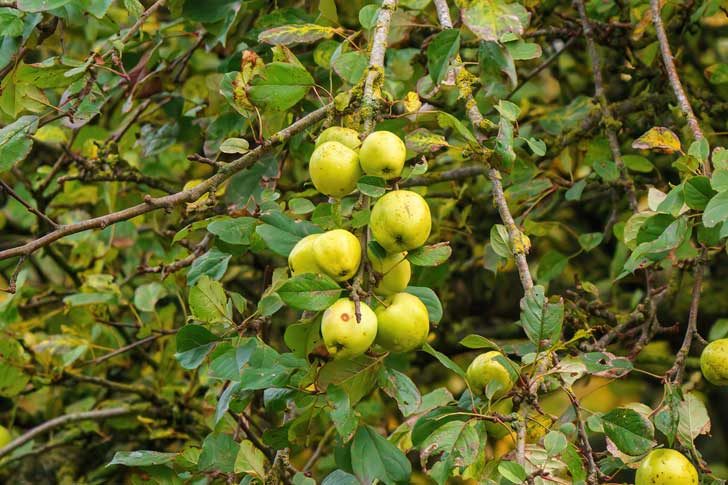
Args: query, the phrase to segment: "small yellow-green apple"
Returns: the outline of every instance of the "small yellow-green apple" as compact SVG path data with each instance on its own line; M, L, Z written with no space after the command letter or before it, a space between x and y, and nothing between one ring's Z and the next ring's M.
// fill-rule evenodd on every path
M389 253L396 253L420 247L426 242L431 230L431 216L428 204L423 197L414 192L405 190L395 190L386 194L376 202L370 216L370 228L376 241Z
M335 229L321 234L313 241L312 245L315 262L322 271L337 281L344 281L349 279L354 276L358 269L361 261L361 246L358 238L348 231L341 229Z
M635 485L696 485L699 483L698 474L692 463L682 454L676 450L668 449L656 449L649 453L640 465L636 473Z
M469 383L473 392L479 394L485 394L488 386L491 381L496 381L501 385L494 393L492 398L497 398L502 396L512 389L513 383L509 371L500 361L495 358L500 357L506 358L499 351L490 351L479 355L473 360L467 369L466 374Z
M338 300L323 313L321 324L321 332L326 349L335 359L355 357L364 353L373 343L377 333L377 318L373 310L363 302L360 302L360 308L361 320L357 322L355 311L355 303L349 299L343 298Z
M350 193L354 190L361 175L361 170L357 153L341 143L334 141L323 143L316 148L311 156L309 163L309 174L314 185L319 192L334 198L340 198Z
M700 364L703 375L708 381L717 386L728 386L728 337L710 342L704 349L700 358Z
M511 426L507 423L491 421L485 421L485 429L489 436L495 439L501 439L513 432ZM513 402L511 398L503 399L494 404L490 408L492 412L502 415L507 415L513 412Z
M411 267L410 263L406 258L406 252L395 253L379 257L368 248L368 258L374 271L381 274L382 278L374 289L375 294L386 296L403 291L408 285L411 275Z
M376 131L366 137L361 146L359 153L359 157L362 168L366 174L383 178L386 180L392 179L400 176L403 169L406 156L406 148L404 142L396 135L388 131Z
M426 307L422 301L417 297L408 293L401 292L393 295L385 300L383 305L376 308L378 327L376 342L388 351L397 352L407 352L421 347L426 341L429 331L429 315Z
M333 126L333 127L328 128L321 133L316 140L315 146L318 147L324 143L333 141L338 142L353 150L356 150L360 147L361 143L358 132L349 128Z
M3 426L0 425L0 448L1 448L5 446L12 441L12 437L8 429Z
M306 273L321 273L323 272L317 263L314 256L313 245L314 241L318 238L319 234L311 234L298 241L288 256L288 264L292 274L294 276Z

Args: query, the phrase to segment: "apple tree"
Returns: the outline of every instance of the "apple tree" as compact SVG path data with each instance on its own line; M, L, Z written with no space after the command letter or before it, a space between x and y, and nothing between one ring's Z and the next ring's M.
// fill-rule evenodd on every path
M723 0L377 0L0 0L0 479L3 483L314 484L428 483L517 484L720 484L728 478L728 254L728 124L728 4Z

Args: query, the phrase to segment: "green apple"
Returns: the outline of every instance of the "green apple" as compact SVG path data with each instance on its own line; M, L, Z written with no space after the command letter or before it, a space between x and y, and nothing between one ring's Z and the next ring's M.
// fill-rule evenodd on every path
M336 229L319 235L312 243L313 252L316 263L322 271L337 281L344 281L353 277L358 270L361 260L361 246L358 238L348 231L341 229Z
M1 448L5 446L12 441L12 437L8 429L3 426L0 425L0 448Z
M341 143L334 141L323 143L316 148L311 156L309 163L309 174L314 185L319 192L334 198L340 198L350 193L354 190L361 175L361 170L357 153Z
M334 141L340 143L353 150L356 150L360 147L361 143L358 132L352 129L342 127L335 126L328 128L321 133L316 140L315 146L318 147L324 143Z
M513 432L512 428L508 423L504 423L492 421L485 421L484 423L485 429L489 436L495 439L501 439ZM507 415L513 413L513 402L511 398L507 398L499 401L491 406L490 411L502 415Z
M361 321L357 322L355 314L355 303L349 299L343 298L338 300L324 312L321 323L321 332L326 349L335 359L355 357L364 353L374 342L377 332L377 318L374 312L369 306L362 302L360 304Z
M361 166L366 174L383 178L386 180L392 179L400 176L403 169L406 158L406 148L404 142L396 135L388 131L376 131L367 136L363 142L359 154Z
M395 253L412 249L422 246L430 235L431 227L431 216L428 204L423 197L414 192L405 190L395 190L386 194L376 202L370 216L370 229L377 242L389 253Z
M298 241L288 256L288 264L293 276L306 273L321 273L323 272L317 263L314 256L313 245L314 241L318 238L319 234L312 234Z
M696 485L699 483L698 474L692 463L682 454L676 450L668 449L656 449L649 453L640 465L636 473L635 485Z
M500 388L494 392L492 398L497 398L503 396L514 386L509 371L500 361L496 360L498 356L505 358L499 351L490 351L479 355L472 361L467 370L466 375L473 392L479 394L485 394L489 383L495 380L500 384Z
M374 271L381 274L382 276L373 292L379 295L388 296L403 291L408 285L411 275L411 267L410 263L406 258L406 252L402 252L393 254L388 254L383 257L378 257L368 248L368 258Z
M421 347L426 341L429 331L429 315L426 307L422 301L417 297L408 293L397 293L385 300L383 305L376 308L378 327L376 342L388 351L397 352L407 352Z
M728 386L728 337L710 342L704 349L700 358L700 364L703 375L708 381L717 386Z

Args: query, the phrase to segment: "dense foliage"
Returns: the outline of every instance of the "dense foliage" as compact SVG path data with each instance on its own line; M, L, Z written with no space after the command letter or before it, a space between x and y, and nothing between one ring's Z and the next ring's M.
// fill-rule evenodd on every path
M728 323L728 150L724 149L728 127L728 3L724 0L398 0L156 0L0 0L0 481L4 483L462 483L723 483L728 476ZM348 341L348 326L357 323L357 341Z

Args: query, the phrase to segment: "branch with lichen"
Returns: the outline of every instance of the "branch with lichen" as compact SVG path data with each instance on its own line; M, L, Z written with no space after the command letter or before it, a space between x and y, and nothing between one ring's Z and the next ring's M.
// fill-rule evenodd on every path
M396 0L384 0L379 9L376 25L373 32L368 69L363 89L362 104L363 131L366 135L373 129L380 106L381 88L377 88L383 83L384 61L387 45L387 39L390 28L392 16L396 7Z

